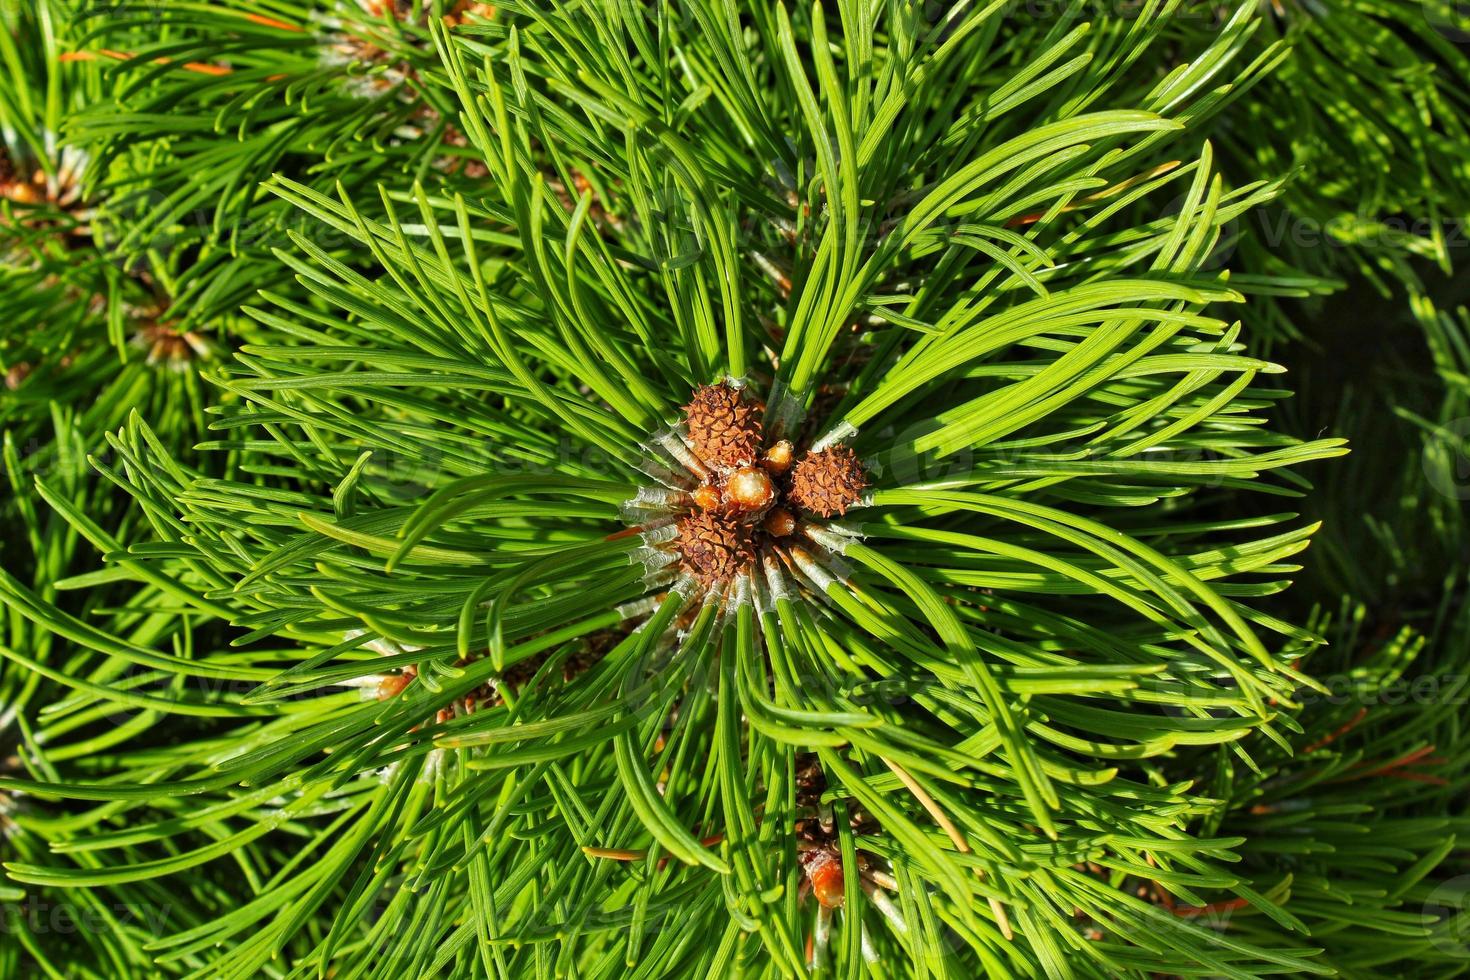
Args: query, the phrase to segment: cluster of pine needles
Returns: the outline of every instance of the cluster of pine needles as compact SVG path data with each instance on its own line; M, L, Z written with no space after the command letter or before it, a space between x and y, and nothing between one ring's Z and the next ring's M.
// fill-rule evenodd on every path
M402 978L1459 976L1470 969L1470 610L1470 280L1470 21L1455 0L1076 1L785 0L21 0L0 9L0 977Z

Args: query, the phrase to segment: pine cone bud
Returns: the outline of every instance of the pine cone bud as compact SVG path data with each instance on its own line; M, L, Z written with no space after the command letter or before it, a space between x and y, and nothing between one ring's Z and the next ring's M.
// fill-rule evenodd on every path
M752 464L759 454L763 439L763 429L760 408L745 399L740 391L726 384L704 385L694 391L692 402L684 408L690 443L695 453L705 464L721 469L731 469Z
M679 545L683 568L707 585L726 581L755 560L755 555L748 528L739 522L713 511L700 511L681 519L678 524Z
M803 509L824 517L844 514L857 501L869 482L860 460L852 450L844 446L836 446L816 452L808 452L795 466L787 499Z

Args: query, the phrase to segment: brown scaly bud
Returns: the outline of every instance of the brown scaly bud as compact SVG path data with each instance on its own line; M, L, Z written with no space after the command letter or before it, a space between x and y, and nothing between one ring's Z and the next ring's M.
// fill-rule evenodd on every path
M787 499L803 509L824 517L842 515L857 501L869 482L861 462L851 449L841 445L814 452L808 452L795 466Z
M731 469L752 464L759 454L764 437L760 408L744 398L740 390L722 383L696 388L690 405L685 406L685 417L690 443L696 455L706 464L719 469Z
M726 581L755 560L755 554L751 542L748 528L731 518L712 511L701 511L685 517L678 522L678 543L684 569L707 585Z

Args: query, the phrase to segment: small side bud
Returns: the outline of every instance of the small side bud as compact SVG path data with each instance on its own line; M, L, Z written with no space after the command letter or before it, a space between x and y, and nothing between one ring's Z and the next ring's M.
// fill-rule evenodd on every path
M822 906L829 909L841 908L845 898L845 882L840 858L829 849L824 847L811 852L805 868L814 895Z
M770 506L775 500L775 487L770 477L763 468L752 466L739 468L726 481L726 495L733 509L749 512L759 512Z
M717 508L721 505L722 499L720 492L714 487L705 483L693 492L692 497L695 506L702 510L712 510Z
M387 700L397 696L403 692L415 677L412 673L402 673L383 676L377 687L377 699L382 700Z
M762 465L770 472L777 475L784 474L791 466L794 455L793 444L788 440L781 440L767 449L762 460Z
M764 526L767 533L776 538L789 537L796 530L796 520L789 510L779 507L771 510L765 519Z

